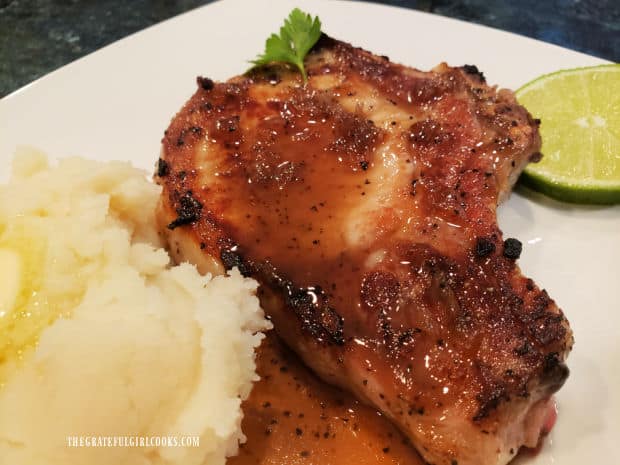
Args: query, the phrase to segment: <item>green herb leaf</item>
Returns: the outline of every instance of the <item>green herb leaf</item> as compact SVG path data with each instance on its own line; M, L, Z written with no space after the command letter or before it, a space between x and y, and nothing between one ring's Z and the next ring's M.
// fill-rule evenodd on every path
M307 75L304 66L304 58L320 37L321 33L321 23L318 16L313 19L310 15L303 12L299 9L295 7L284 22L279 35L273 34L266 40L265 49L264 53L251 62L256 66L267 64L273 62L282 62L291 64L297 67L302 75L304 82L307 82Z

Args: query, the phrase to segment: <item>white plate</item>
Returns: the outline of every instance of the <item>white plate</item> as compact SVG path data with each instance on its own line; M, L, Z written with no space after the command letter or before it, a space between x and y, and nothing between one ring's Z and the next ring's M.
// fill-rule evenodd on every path
M477 64L490 82L514 89L540 74L560 69L602 63L599 59L519 36L419 12L371 4L308 0L267 2L226 0L192 11L131 36L45 76L0 101L0 153L5 163L0 168L0 178L7 178L9 159L18 144L34 145L55 156L78 155L100 159L130 159L136 164L150 170L158 154L160 139L171 117L194 91L197 74L222 80L247 69L247 61L261 51L266 37L277 28L294 5L319 15L328 34L423 70L445 60L452 65ZM566 313L575 331L576 345L568 361L572 374L559 395L559 420L540 455L521 461L528 464L582 465L589 463L612 463L616 458L620 419L620 207L578 207L551 202L532 194L516 193L500 210L500 223L506 235L522 239L525 247L520 263L524 272L545 287Z

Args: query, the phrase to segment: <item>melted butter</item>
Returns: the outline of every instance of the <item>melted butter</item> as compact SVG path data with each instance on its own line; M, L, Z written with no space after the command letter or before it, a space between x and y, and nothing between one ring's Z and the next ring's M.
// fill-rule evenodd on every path
M12 250L4 248L0 250L0 282L2 282L2 287L0 287L0 318L10 313L14 307L17 296L21 289L22 260L20 256Z
M30 235L25 235L23 229L18 227L4 234L0 240L0 270L3 286L0 303L0 388L4 385L11 371L23 359L24 353L36 345L38 339L38 335L44 324L40 315L47 313L44 308L46 303L41 297L38 291L41 286L41 270L43 266L44 246Z
M47 244L45 239L17 221L0 236L0 277L2 281L2 289L0 293L0 389L4 386L7 380L24 359L37 345L41 332L58 318L69 316L69 311L81 300L86 284L73 276L71 286L63 286L63 282L44 284L44 276L49 275L60 277L53 273L53 264L47 264Z

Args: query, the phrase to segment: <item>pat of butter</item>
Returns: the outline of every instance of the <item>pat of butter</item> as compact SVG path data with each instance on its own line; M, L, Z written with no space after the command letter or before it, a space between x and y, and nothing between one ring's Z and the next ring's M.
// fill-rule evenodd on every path
M0 248L0 318L10 314L12 310L21 287L22 265L20 255L10 249Z

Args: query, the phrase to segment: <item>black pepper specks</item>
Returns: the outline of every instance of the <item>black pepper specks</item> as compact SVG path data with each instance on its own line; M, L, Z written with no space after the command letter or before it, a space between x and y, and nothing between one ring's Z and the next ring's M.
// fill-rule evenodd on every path
M529 158L529 161L533 163L535 163L539 162L542 158L543 156L541 152L536 152L532 154L531 154Z
M198 77L197 78L197 82L199 86L203 89L208 91L212 90L214 86L214 82L210 79L205 77L200 76Z
M200 219L202 204L192 196L192 192L189 191L179 199L179 205L176 210L177 218L168 225L168 228L172 230L179 226L180 226L192 223Z
M489 239L484 237L479 237L476 239L475 252L476 256L481 258L486 257L492 254L495 250L495 243Z
M367 161L364 160L360 162L360 166L363 171L365 171L367 170L369 165Z
M527 355L532 349L531 345L526 341L520 346L514 349L514 351L517 355L522 356Z
M522 250L522 243L518 240L514 238L509 238L504 241L503 255L507 258L511 259L516 260L520 257Z
M157 164L157 176L160 177L164 177L168 175L169 173L169 166L167 162L163 159L159 157Z
M548 373L552 371L560 364L560 360L559 355L557 352L552 352L545 355L543 363L543 369L544 373Z
M250 267L246 264L241 255L237 252L235 246L229 249L225 248L221 250L220 254L220 258L226 270L229 270L236 267L242 275L247 277L251 275L251 271Z
M463 71L467 74L477 76L480 80L482 83L486 82L486 79L483 73L474 65L469 65L467 64L462 66Z
M303 325L303 329L307 331L316 338L328 343L333 343L337 345L344 345L345 342L343 329L344 321L342 317L332 308L325 303L322 289L318 286L314 286L309 293L309 288L299 289L288 288L288 303L300 319ZM318 296L318 300L311 295Z

